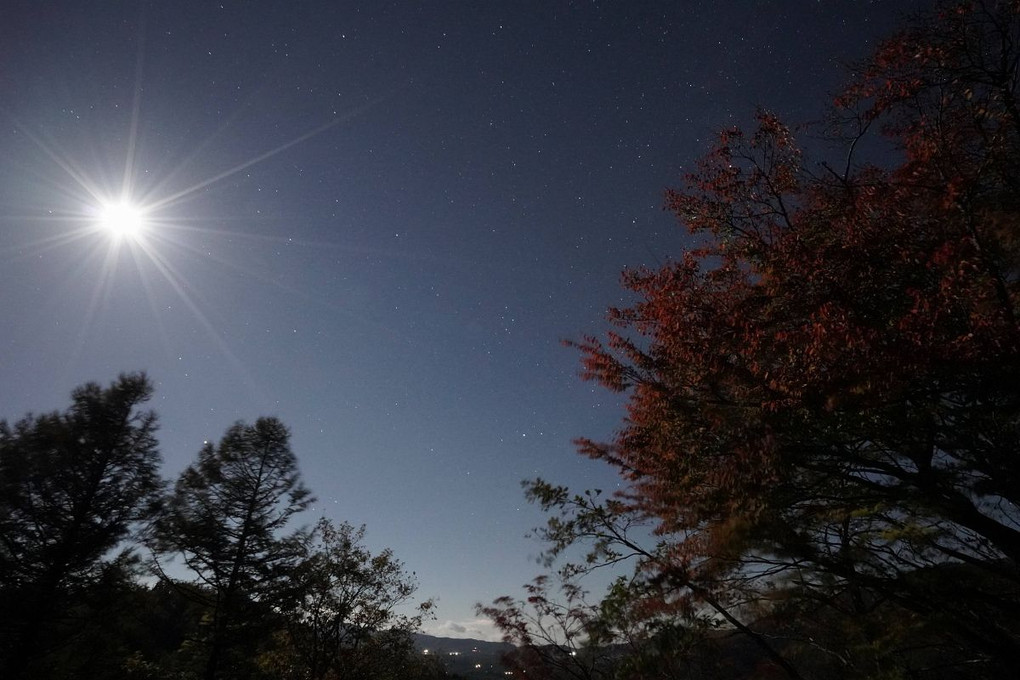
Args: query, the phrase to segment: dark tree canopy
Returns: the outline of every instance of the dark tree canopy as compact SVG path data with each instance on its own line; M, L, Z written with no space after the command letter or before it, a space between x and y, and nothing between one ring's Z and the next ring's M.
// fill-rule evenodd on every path
M304 535L299 531L285 532L292 517L309 506L312 497L300 479L296 459L289 445L289 430L276 418L260 418L252 425L238 423L231 427L217 445L207 444L199 453L197 461L182 472L157 527L157 545L159 552L180 557L202 588L191 591L210 607L212 620L208 636L209 654L205 676L210 679L219 677L221 656L228 646L228 638L240 634L234 629L243 624L251 629L261 610L264 614L282 595L281 588L301 552Z
M184 680L199 678L372 678L445 677L444 667L414 652L411 636L431 610L431 599L408 610L417 583L388 549L372 555L362 544L364 530L322 519L314 531L291 528L292 520L312 503L289 445L289 430L275 417L233 425L217 445L207 444L168 494L159 474L155 413L139 408L151 397L151 385L143 374L123 375L106 389L91 383L74 390L69 410L0 423L0 678L64 678ZM152 584L136 551L143 547L155 558L148 563L160 578ZM181 579L182 565L191 579Z
M365 530L346 523L337 525L324 518L317 523L291 576L292 599L283 607L288 623L284 644L274 658L276 668L296 669L295 676L312 680L405 677L409 670L403 662L415 656L410 633L418 630L433 608L433 600L422 601L412 608L410 604L417 590L417 581L389 549L373 555L363 544Z
M874 672L872 663L891 672L929 663L905 651L920 639L946 647L940 667L970 668L978 675L1003 671L1020 653L1020 228L1020 109L1016 98L1020 75L1020 4L991 1L948 3L880 46L837 100L831 121L847 157L832 166L807 164L789 129L770 113L760 113L755 131L727 130L682 188L667 193L667 204L700 245L659 269L627 271L623 280L638 302L609 312L616 331L580 342L585 377L629 396L627 420L611 442L580 441L582 453L611 463L630 482L629 491L605 505L539 482L531 487L536 499L563 513L547 531L556 551L582 535L597 540L596 558L611 560L631 551L643 559L639 578L659 589L664 606L713 607L735 625L752 613L775 623L783 609L861 622L852 635L833 635L831 651L846 673ZM892 143L897 160L885 166L859 163L854 153L878 130ZM651 521L663 542L647 550L629 543L616 528L637 518ZM872 650L854 660L846 644Z
M0 422L0 610L5 612L0 623L3 657L14 665L4 677L17 677L19 663L31 661L38 645L55 643L52 620L82 592L99 581L116 559L112 552L143 522L151 517L161 482L157 472L160 461L155 434L157 426L156 414L138 409L151 395L151 385L143 374L122 375L106 389L92 382L74 390L68 411L25 417L12 425Z

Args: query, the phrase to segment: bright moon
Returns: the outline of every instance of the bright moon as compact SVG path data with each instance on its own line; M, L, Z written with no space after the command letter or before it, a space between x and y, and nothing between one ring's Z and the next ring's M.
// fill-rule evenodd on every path
M127 203L116 203L103 206L99 218L99 226L116 238L137 238L144 229L146 222L145 213L141 208Z

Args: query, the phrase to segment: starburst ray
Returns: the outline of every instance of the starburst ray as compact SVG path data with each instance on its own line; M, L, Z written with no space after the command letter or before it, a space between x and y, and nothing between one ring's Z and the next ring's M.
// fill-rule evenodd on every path
M242 162L230 168L197 183L187 188L160 199L153 204L154 209L173 205L207 187L287 150L343 122L344 118L337 118L257 156Z
M143 4L137 36L138 46L135 70L135 76L128 144L125 155L125 165L122 179L121 196L126 199L133 195L134 171L134 165L136 158L136 149L140 116L143 72L145 47L145 8Z
M140 249L174 291L182 302L206 332L217 348L246 386L261 401L268 401L267 395L256 383L250 371L246 369L243 363L234 353L208 317L202 310L200 305L195 302L185 286L184 279L178 275L170 261L164 257L156 250L142 243Z

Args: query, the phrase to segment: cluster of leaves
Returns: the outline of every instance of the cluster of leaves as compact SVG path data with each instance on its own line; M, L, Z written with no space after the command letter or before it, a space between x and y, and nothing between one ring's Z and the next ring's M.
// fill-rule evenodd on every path
M373 556L362 544L364 527L356 528L346 523L336 526L324 518L316 526L304 555L291 576L294 587L286 609L297 614L279 634L286 643L270 664L275 670L302 669L294 677L316 680L329 677L360 678L409 677L428 670L409 663L414 655L408 632L418 630L433 608L433 600L419 603L414 614L400 614L402 606L411 601L416 591L416 585L389 549ZM280 671L279 678L292 677Z
M610 443L580 440L581 453L611 464L629 483L627 491L607 502L538 481L529 485L532 497L555 514L545 533L553 557L581 539L595 546L581 570L635 556L633 607L695 620L705 615L758 641L764 660L792 677L831 673L859 678L901 673L982 677L1006 671L1020 654L1020 110L1020 4L987 0L949 3L882 44L837 100L832 122L848 158L842 170L807 166L790 130L768 112L758 114L756 131L727 130L681 189L667 193L667 206L700 244L658 270L627 271L622 280L639 301L608 314L616 330L578 342L586 378L628 395L627 420ZM883 166L855 160L876 129L893 143ZM514 639L521 637L498 617L511 611L505 601L495 620ZM634 525L647 525L654 538L632 539Z
M398 609L413 602L417 583L389 550L373 555L363 545L364 530L322 519L312 531L288 529L295 515L307 509L312 498L300 479L287 428L273 417L232 426L217 445L206 444L169 491L160 476L155 414L141 409L152 393L145 375L123 375L106 389L92 383L74 391L68 412L25 417L12 426L0 422L0 658L0 676L14 680L25 678L296 678L439 677L413 652L411 636L431 609L431 600L420 603L416 614L400 614Z

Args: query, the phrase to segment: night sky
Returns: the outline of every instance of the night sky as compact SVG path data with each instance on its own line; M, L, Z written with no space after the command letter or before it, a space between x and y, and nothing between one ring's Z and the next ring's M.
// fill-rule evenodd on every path
M606 307L626 302L618 278L624 267L657 266L682 251L686 235L661 207L664 187L676 185L721 127L747 123L760 105L797 124L816 120L844 77L843 65L860 58L917 2L830 0L416 2L14 2L4 0L0 28L0 418L66 407L71 388L91 379L106 384L123 371L145 370L155 382L165 476L172 477L236 420L274 414L289 425L304 477L318 498L314 513L367 526L370 548L390 547L419 578L422 595L439 597L438 619L427 630L440 635L491 637L492 630L474 616L473 603L516 591L541 570L534 560L541 546L524 536L543 516L523 500L519 481L536 476L577 488L618 486L611 471L574 453L574 436L608 437L622 417L620 398L578 379L578 355L561 341L603 331ZM97 228L101 204L125 200L148 208L146 229L138 239L114 238Z

